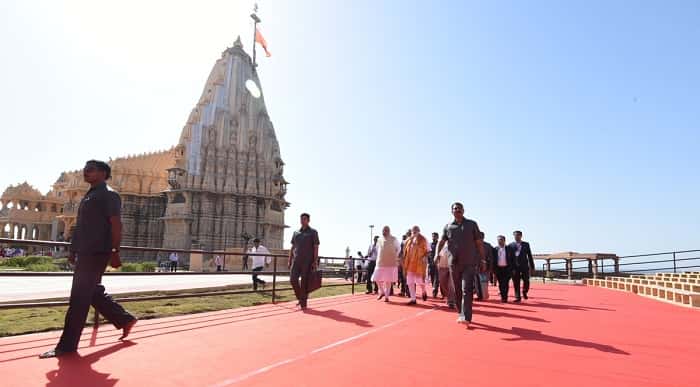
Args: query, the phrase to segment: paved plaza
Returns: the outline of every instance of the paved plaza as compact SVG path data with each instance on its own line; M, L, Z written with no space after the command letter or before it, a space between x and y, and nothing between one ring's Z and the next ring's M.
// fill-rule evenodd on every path
M103 283L110 294L118 294L149 291L205 288L231 285L252 284L251 275L239 274L199 274L181 275L156 274L152 275L104 275ZM53 298L68 297L70 292L72 276L2 276L0 280L0 302L16 301ZM288 284L288 277L277 276L278 283L282 282L285 288ZM272 275L262 275L258 276L271 285Z

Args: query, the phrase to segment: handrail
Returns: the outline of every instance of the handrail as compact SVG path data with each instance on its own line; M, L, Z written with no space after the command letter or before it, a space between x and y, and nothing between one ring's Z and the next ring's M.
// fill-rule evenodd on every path
M277 279L278 275L290 275L288 270L278 271L278 259L284 259L290 257L285 254L256 254L243 252L215 251L196 249L189 250L185 249L173 249L127 246L121 246L119 250L131 251L195 253L208 254L242 256L260 256L271 257L273 261L273 271L262 271L255 274L262 275L273 275L271 295L272 303L276 302L277 292L292 290L291 287L278 288ZM117 302L128 302L188 298L221 295L262 293L266 291L246 290L227 290L229 291L194 292L179 294L170 294L150 296L115 298ZM224 272L167 272L163 273L147 272L106 272L107 275L246 275L252 275L253 271L226 271ZM361 258L319 256L318 264L320 269L321 260L341 261L346 262L349 258L352 263L351 268L342 270L332 270L323 272L331 273L331 277L349 272L352 274L351 291L354 295L355 289L355 273L368 273L365 269L357 270L355 262L365 260ZM0 303L0 309L35 308L63 306L69 305L69 301L46 301L37 302ZM63 242L32 240L21 240L6 238L0 238L0 243L8 243L18 245L34 245L58 247L68 247L71 243ZM0 272L0 276L73 276L72 272L59 273L55 272L44 273L26 272ZM344 283L322 285L326 287L348 286ZM99 316L95 313L95 325Z

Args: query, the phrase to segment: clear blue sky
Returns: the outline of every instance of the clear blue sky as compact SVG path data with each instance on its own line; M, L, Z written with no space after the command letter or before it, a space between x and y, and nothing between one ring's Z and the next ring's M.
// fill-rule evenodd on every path
M693 1L484 1L480 2L358 1L260 1L261 29L274 56L259 59L262 87L279 140L289 182L287 224L296 227L299 212L309 211L322 239L321 254L342 255L347 245L354 251L367 248L370 225L389 225L398 233L417 223L428 234L450 221L450 203L458 199L491 239L521 228L537 253L562 251L631 253L699 248L700 86L700 3ZM173 146L216 58L241 33L247 50L251 48L250 1L223 1L182 4L170 2L18 2L0 4L0 110L3 145L0 186L27 180L45 192L61 171L81 167L85 159L113 157Z

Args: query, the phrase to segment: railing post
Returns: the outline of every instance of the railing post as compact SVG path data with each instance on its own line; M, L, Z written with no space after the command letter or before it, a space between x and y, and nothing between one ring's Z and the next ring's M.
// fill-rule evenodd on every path
M675 274L676 272L676 252L673 252L673 268Z
M352 290L351 292L354 296L355 292L355 260L352 258L350 258L351 264L351 283L352 283L351 288Z
M274 304L276 300L275 301L276 295L276 285L277 267L278 257L275 256L273 259L274 259L273 268L273 275L272 294L272 303Z
M546 281L546 276L547 272L545 270L546 264L543 264L543 268L542 275L543 285Z

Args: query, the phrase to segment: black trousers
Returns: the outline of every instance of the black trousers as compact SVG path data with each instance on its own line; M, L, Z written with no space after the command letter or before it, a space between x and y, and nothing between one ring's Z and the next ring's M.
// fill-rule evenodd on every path
M135 318L105 292L105 288L100 282L110 256L102 257L79 257L73 277L69 306L66 314L63 332L56 348L63 351L72 352L77 350L82 332L84 328L89 310L91 305L119 330Z
M474 280L475 290L477 297L478 300L483 300L484 298L483 292L482 291L481 280L478 270L475 274Z
M244 256L242 260L242 270L248 270L248 256Z
M305 259L295 258L291 268L290 277L290 281L296 297L302 307L306 307L308 296L308 282L313 258L309 258Z
M507 300L508 296L509 288L509 282L511 278L511 274L512 270L508 267L495 267L495 274L498 282L499 290L501 296L501 300Z
M407 295L409 294L409 290L406 281L406 276L404 275L403 268L402 266L399 266L399 273L398 271L399 279L399 283L398 283L400 290L400 294L403 295Z
M173 272L177 272L177 267L178 263L175 261L170 261L170 271Z
M376 292L378 291L378 287L376 283L372 281L372 276L374 271L376 267L376 261L368 261L367 276L367 287L366 285L367 292Z
M436 264L432 263L434 264L429 264L428 268L428 272L431 283L433 289L432 291L433 297L437 297L439 286L439 277L437 268Z
M258 276L257 272L259 272L263 270L263 266L252 269L253 273L252 275L253 287L254 290L257 290L258 286L258 284L262 284L263 286L267 283L265 281L258 278Z
M362 265L358 265L356 266L357 276L357 283L362 283L363 281L363 274L362 269L363 271Z
M455 288L455 301L459 315L467 321L472 321L472 314L473 296L475 275L477 272L475 265L469 265L459 264L457 265L450 265L450 272Z
M520 284L522 279L523 285L522 292L526 297L530 287L530 273L529 268L516 268L513 272L513 280L515 296L516 300L521 298L521 291Z

